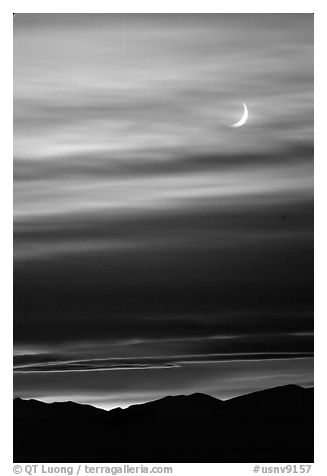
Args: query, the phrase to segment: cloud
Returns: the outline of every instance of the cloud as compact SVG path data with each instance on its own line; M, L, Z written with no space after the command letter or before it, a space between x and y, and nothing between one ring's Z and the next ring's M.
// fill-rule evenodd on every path
M187 394L197 392L203 392L223 399L264 388L291 383L307 386L313 386L313 359L309 358L287 359L245 360L236 360L182 365L168 368L115 371L43 372L14 372L15 395L25 398L36 398L50 402L55 401L72 400L83 403L90 403L108 409L156 399L169 395Z
M73 372L99 371L136 370L173 368L188 364L204 364L230 361L265 360L283 360L289 358L295 359L313 357L313 352L304 352L300 353L292 352L283 353L281 352L269 353L265 352L260 354L251 352L253 353L223 354L193 355L177 356L170 357L168 362L162 359L152 358L135 359L119 361L119 359L96 359L85 361L74 361L48 362L37 365L33 364L18 365L14 367L14 372Z
M269 172L274 171L286 170L293 167L312 167L313 147L311 143L305 142L295 148L287 148L276 151L270 153L266 151L261 152L228 154L217 153L198 155L176 155L172 157L156 158L156 151L153 151L155 157L112 157L104 151L81 152L77 154L68 154L62 157L58 156L43 160L27 160L16 158L14 165L14 178L17 185L32 181L36 184L40 181L62 180L71 181L84 178L90 181L95 180L102 181L104 177L108 180L113 181L120 178L136 179L148 176L154 179L159 176L168 177L175 175L185 175L212 173L241 173L247 170L257 171L256 169ZM295 183L297 178L296 173L294 177Z

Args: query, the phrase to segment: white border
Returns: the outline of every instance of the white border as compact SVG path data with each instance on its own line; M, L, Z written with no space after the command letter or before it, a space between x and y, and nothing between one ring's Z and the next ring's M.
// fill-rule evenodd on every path
M156 1L135 0L114 2L102 0L82 1L71 0L43 1L38 0L3 2L0 7L1 57L1 139L2 146L0 195L1 227L0 240L1 262L0 273L1 319L2 327L0 348L1 352L1 390L0 394L1 448L0 470L3 475L12 474L12 317L12 140L12 12L67 12L100 13L104 12L159 13L163 12L172 13L315 13L315 390L315 408L316 412L315 425L315 439L316 443L315 462L311 474L327 474L323 464L326 460L326 411L327 401L325 364L326 360L325 342L327 338L326 291L327 287L326 272L326 257L327 231L325 206L326 200L327 156L324 156L326 103L324 93L327 82L325 61L327 46L327 20L324 2L292 1L236 1L222 2L203 0L197 2L191 1L164 0ZM195 474L216 475L252 474L253 464L231 464L174 464L174 475L191 475Z
M24 12L50 12L97 13L165 13L243 13L310 13L314 11L313 2L300 0L286 1L277 0L273 2L263 2L250 0L244 1L237 1L233 0L224 2L219 2L212 0L191 1L175 0L158 0L154 1L148 0L120 0L115 2L103 0L81 1L77 2L73 0L60 0L56 1L50 0L45 1L37 0L23 1L25 0L13 0L11 3L11 11Z

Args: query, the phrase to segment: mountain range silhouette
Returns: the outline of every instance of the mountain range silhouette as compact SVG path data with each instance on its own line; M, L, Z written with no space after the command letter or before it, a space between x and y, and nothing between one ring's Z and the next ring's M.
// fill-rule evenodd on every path
M306 389L296 385L286 385L256 392L223 401L205 394L197 393L190 395L170 396L143 404L133 405L125 409L118 408L108 411L72 402L54 403L45 403L35 400L25 400L18 398L14 400L14 462L104 462L108 463L143 462L287 462L305 463L313 462L314 446L313 425L313 388Z

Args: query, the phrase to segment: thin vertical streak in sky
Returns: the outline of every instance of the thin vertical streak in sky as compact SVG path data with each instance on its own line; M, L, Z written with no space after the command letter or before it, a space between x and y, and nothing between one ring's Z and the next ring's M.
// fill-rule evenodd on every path
M126 28L125 16L123 13L122 18L122 50L123 58L125 58L125 46Z

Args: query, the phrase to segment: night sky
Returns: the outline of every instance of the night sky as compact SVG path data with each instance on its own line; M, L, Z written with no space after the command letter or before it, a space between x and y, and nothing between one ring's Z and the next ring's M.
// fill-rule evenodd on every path
M182 14L178 15L104 14L15 14L14 25L14 396L52 401L72 400L109 408L137 403L173 394L202 392L223 398L282 384L313 386L313 14ZM243 102L248 106L249 118L245 125L236 129L228 127L242 116Z

